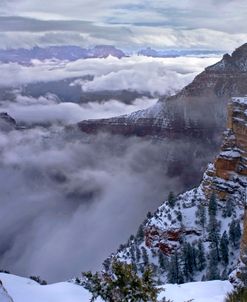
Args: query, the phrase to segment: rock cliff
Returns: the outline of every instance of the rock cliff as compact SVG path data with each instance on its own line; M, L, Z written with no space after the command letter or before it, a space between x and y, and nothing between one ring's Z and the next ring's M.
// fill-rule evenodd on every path
M209 166L204 176L202 186L207 196L213 191L222 199L226 199L230 194L238 194L240 200L243 197L245 193L247 170L247 114L246 116L247 108L247 97L238 98L234 97L228 107L228 116L227 129L224 134L224 140L222 145L220 154L217 157L214 164Z
M114 256L123 261L131 261L141 271L143 267L143 263L133 251L146 249L144 258L155 267L157 279L166 279L169 272L160 269L160 264L156 266L162 257L166 257L167 264L174 257L174 253L178 253L182 257L179 263L183 272L185 264L183 254L187 243L191 244L195 256L201 248L200 243L206 251L205 267L198 271L198 266L187 281L191 280L212 279L210 268L214 247L218 255L213 257L218 259L214 265L218 272L218 277L227 278L228 274L237 266L239 251L240 227L242 223L246 199L247 177L247 97L234 97L228 107L228 114L227 129L224 133L222 147L213 164L209 164L199 187L175 197L170 197L157 210L152 216L147 219L141 227L144 233L143 237L140 237L140 232L118 251ZM242 262L246 262L247 248L247 214L245 214L245 231L244 233L241 246L241 256ZM224 263L224 256L219 251L223 245L227 245L227 256ZM212 216L209 204L215 201L215 211ZM196 255L193 260L196 262Z
M17 125L15 120L9 115L7 114L9 113L4 112L0 112L0 130L3 131L10 131L16 129Z

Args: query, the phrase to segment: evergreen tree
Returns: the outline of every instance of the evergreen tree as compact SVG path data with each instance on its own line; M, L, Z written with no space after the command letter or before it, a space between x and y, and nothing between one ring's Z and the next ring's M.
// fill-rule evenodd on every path
M92 293L92 297L91 301L95 301L99 296L103 300L107 302L120 302L118 301L127 302L146 302L150 301L155 302L157 301L157 295L159 291L153 278L153 274L151 269L149 266L143 273L142 277L139 277L133 269L132 265L124 263L118 262L113 262L112 267L112 273L100 273L92 274L91 272L83 273L84 278L81 284Z
M217 252L215 248L212 248L209 254L209 258L208 275L208 280L216 280L220 278L219 274L218 265Z
M197 223L204 229L206 225L206 214L205 207L200 203L197 208L196 215L197 219Z
M226 231L225 231L222 236L220 242L220 254L222 262L227 265L229 262L229 250L228 246L229 242L228 237Z
M208 210L209 216L216 216L217 210L217 202L216 198L215 193L213 193L210 198L209 203Z
M136 260L139 264L141 256L141 252L138 245L135 245L135 250Z
M178 211L177 216L178 221L181 222L182 222L183 217L182 216L182 212L180 211Z
M145 247L141 247L142 253L142 257L143 263L145 267L148 266L149 262L149 259L146 248Z
M198 242L197 259L197 266L199 271L202 271L206 266L206 260L204 246L202 241L201 238Z
M229 240L234 247L238 247L237 246L241 237L241 230L239 221L233 220L232 221L229 228Z
M179 260L179 256L177 250L176 250L174 254L175 255L172 255L169 265L168 274L167 276L168 280L169 283L178 284L180 284L184 282L183 276L180 265Z
M219 248L220 234L219 229L219 225L215 216L214 215L210 215L209 219L208 232L208 238L211 243L211 245L215 248L217 253L217 258L219 262L220 259Z
M192 278L194 270L194 266L193 251L192 247L191 247L190 243L185 242L183 245L182 251L183 269L183 273L186 281L192 281Z
M131 244L129 251L130 249L130 255L132 263L134 263L136 261L135 252L135 248L133 244Z
M158 260L159 266L162 271L166 270L167 266L167 262L165 257L162 251L159 250L158 255Z
M233 200L230 198L228 198L226 202L226 203L223 213L223 217L231 217L233 212Z
M168 205L172 208L174 208L176 201L176 200L175 196L173 192L170 192L168 196Z
M144 229L143 231L144 227L143 224L141 224L138 229L137 231L136 238L136 242L140 244L144 239Z
M108 258L104 260L103 265L103 267L106 272L109 271L111 263L111 259L109 256Z

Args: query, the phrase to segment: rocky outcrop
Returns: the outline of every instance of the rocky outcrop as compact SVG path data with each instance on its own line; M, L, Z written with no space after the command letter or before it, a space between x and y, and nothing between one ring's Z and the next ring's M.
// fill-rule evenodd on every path
M243 232L240 248L240 259L243 264L247 267L247 206L245 209L244 219Z
M238 194L240 200L245 192L244 190L247 185L245 177L247 174L247 117L246 113L247 107L247 97L234 97L228 107L228 115L227 130L224 134L224 139L221 151L217 157L213 165L209 165L204 177L202 184L202 188L208 197L213 192L219 195L220 199L225 199L232 194Z
M16 122L8 113L4 112L0 112L0 130L3 131L10 131L16 129L17 124L16 123Z

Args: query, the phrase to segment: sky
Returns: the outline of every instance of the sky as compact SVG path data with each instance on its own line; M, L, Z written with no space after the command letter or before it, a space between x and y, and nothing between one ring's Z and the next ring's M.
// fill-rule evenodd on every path
M99 1L93 0L61 0L57 1L43 0L1 0L0 7L0 29L1 47L6 48L39 46L72 44L83 46L92 46L98 44L112 44L127 50L134 50L148 46L159 49L164 48L190 48L213 49L231 51L247 41L246 22L247 4L246 0L207 0L203 1L193 0L155 0L151 1L143 0L103 0Z

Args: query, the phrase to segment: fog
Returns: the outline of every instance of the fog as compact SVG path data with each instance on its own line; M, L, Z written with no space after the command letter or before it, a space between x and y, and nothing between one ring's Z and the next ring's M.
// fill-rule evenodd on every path
M207 150L210 146L202 146L197 143L192 146L190 141L156 142L133 137L129 138L102 134L95 136L88 136L79 132L75 127L69 130L63 125L75 123L82 119L112 116L116 114L123 114L152 105L158 99L141 97L129 105L113 100L103 103L76 104L69 102L61 102L56 96L51 95L35 98L22 94L17 90L15 100L4 99L0 100L0 111L7 111L19 123L28 124L28 128L8 132L0 131L0 181L1 185L0 196L0 235L1 239L0 252L0 268L22 275L38 275L49 281L60 281L79 275L81 271L98 269L105 258L130 236L144 219L147 212L155 210L165 199L170 190L179 193L199 181L202 172L196 168L208 162ZM8 77L8 70L6 65L6 77L1 77L0 82L9 85L24 84L28 82L55 80L65 78L76 70L80 76L91 73L96 77L92 82L80 83L83 89L109 89L119 76L119 88L144 90L148 89L152 93L171 94L204 68L209 61L214 62L216 58L184 58L150 61L145 67L142 63L138 68L138 60L149 61L143 58L127 58L125 62L111 58L99 61L93 68L94 60L88 62L87 71L83 67L84 61L70 63L56 62L49 71L50 62L37 62L32 66L14 66L20 70ZM202 157L197 159L200 164L190 167L182 179L177 173L171 173L169 163L175 160L186 161L190 164L190 156L203 150ZM130 85L131 81L126 82L130 77L134 83ZM152 91L152 82L157 85ZM130 74L141 75L141 79ZM146 84L149 76L151 85ZM129 70L126 74L122 71L127 68ZM0 65L0 71L3 72L3 65ZM172 73L176 78L169 78ZM139 72L143 68L143 75Z
M162 95L167 93L172 94L176 90L180 89L191 81L196 74L202 71L204 67L214 63L218 60L218 57L208 58L189 57L169 58L152 58L135 56L119 59L110 56L105 59L92 59L80 60L73 62L50 60L43 61L33 60L30 66L20 65L16 63L0 64L0 73L5 75L0 80L0 87L11 86L16 86L39 82L43 82L56 81L71 78L79 78L90 75L94 77L93 81L83 80L75 80L73 85L80 85L83 91L120 90L128 89L142 92L146 91L153 95L157 94Z
M40 97L36 99L28 96L17 95L15 102L6 101L0 102L0 110L8 113L15 118L18 123L31 125L34 124L52 124L56 123L69 124L78 122L85 119L106 118L116 116L122 114L127 114L137 110L140 110L156 103L158 99L152 98L152 99L145 97L135 99L132 104L125 104L116 100L111 100L102 103L94 102L89 102L85 104L78 104L70 102L62 102L52 95L44 97Z

